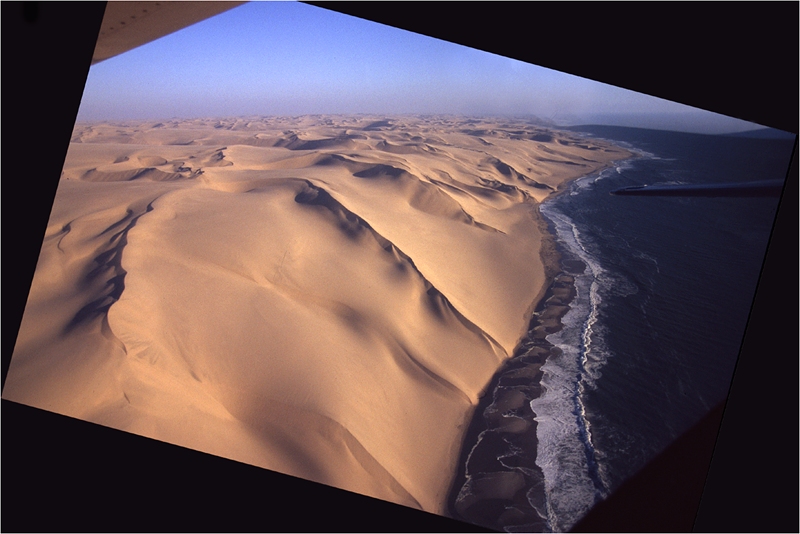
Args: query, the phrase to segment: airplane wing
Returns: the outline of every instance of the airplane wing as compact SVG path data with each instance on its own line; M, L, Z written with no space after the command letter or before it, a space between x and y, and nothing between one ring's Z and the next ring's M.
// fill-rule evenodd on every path
M108 1L92 60L92 65L142 45L245 3L240 1Z
M703 197L758 197L781 196L784 184L784 180L764 180L755 182L715 184L660 184L624 187L609 192L614 195L646 196Z

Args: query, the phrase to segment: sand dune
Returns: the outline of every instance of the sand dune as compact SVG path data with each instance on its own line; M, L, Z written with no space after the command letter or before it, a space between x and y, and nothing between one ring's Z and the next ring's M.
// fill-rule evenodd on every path
M437 513L443 513L465 429L479 397L497 368L514 350L548 281L547 240L535 205L569 181L630 155L617 147L528 124L448 117L317 117L247 118L77 125L70 146L3 395L7 399ZM499 480L488 492L513 487L515 480Z

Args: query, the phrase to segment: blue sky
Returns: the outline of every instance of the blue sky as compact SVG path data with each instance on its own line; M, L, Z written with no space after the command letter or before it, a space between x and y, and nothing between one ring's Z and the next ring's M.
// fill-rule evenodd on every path
M151 119L263 115L344 114L353 113L384 114L535 115L561 124L608 123L714 133L754 129L755 125L480 51L296 2L250 2L91 67L77 120Z

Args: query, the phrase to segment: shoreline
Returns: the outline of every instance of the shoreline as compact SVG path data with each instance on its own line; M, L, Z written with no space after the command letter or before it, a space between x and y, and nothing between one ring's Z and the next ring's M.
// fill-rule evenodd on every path
M560 320L566 313L575 294L572 276L559 272L553 278L538 303L529 323L529 329L513 355L498 369L476 407L464 439L458 471L448 498L448 510L453 517L493 529L514 526L533 531L549 531L546 515L546 498L544 494L544 475L535 463L538 447L536 415L530 408L530 402L541 395L542 367L552 352L559 350L544 339L549 335L558 332L562 327ZM511 446L503 444L504 438L525 451L506 466L497 459L498 453L507 451ZM529 503L528 490L539 487L536 502L539 514ZM525 468L536 474L523 474L510 466Z
M563 329L561 319L566 315L576 294L573 277L563 267L564 254L553 226L541 213L537 202L535 213L542 237L540 256L545 270L546 284L533 304L526 333L519 342L512 356L498 368L476 406L463 439L458 470L448 494L447 509L451 517L496 530L512 529L533 532L552 532L547 516L547 501L544 488L544 474L536 463L538 446L536 414L530 407L531 401L542 395L542 368L550 355L560 350L547 341L546 337ZM603 165L592 172L562 183L544 202L551 200L567 191L574 181L600 173L636 155L632 153L627 157ZM516 446L522 453L507 453Z

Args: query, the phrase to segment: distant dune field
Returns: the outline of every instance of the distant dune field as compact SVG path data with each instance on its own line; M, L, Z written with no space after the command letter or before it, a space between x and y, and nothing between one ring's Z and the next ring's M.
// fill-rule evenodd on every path
M47 229L3 395L6 399L432 512L443 514L465 431L479 397L500 364L512 354L552 273L552 248L536 206L568 181L631 155L618 147L524 122L448 117L313 117L81 124L76 125Z

